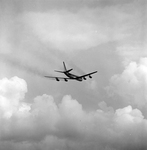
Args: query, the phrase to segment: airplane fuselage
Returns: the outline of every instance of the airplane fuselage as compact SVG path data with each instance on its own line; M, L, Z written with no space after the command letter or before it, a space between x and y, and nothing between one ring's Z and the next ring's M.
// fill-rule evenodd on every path
M72 74L68 72L64 72L64 74L68 77L72 79L74 79L78 81L82 81L82 78L79 78L79 76Z
M91 75L95 73L97 73L97 71L91 72L80 76L70 73L70 71L74 70L72 69L66 69L65 63L63 61L64 71L54 70L57 72L63 73L68 77L61 77L53 76L55 77L51 76L43 76L49 78L53 78L57 80L55 81L60 81L60 79L66 81L66 82L71 79L73 80L80 81L86 80L86 78L88 75L90 79L91 78L93 77Z

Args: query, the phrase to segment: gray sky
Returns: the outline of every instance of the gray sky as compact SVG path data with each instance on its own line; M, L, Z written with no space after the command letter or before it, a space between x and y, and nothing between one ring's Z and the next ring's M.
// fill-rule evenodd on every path
M98 150L123 150L127 149L132 150L147 149L146 141L147 137L147 76L146 25L146 7L147 5L145 0L90 0L66 0L62 1L58 0L4 0L0 0L0 67L1 69L0 78L0 150L60 150ZM53 71L63 69L62 61L66 61L67 68L74 68L73 73L81 75L95 70L99 71L92 78L82 82L70 81L67 83L62 81L58 82L42 77L46 75L64 76Z

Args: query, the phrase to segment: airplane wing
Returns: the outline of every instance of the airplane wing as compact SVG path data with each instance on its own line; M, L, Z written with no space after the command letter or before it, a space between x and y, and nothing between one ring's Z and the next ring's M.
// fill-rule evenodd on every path
M47 76L45 76L43 77L55 79L57 81L63 80L67 82L69 80L74 80L71 78L59 77Z
M97 71L95 71L81 76L78 76L78 78L83 78L87 76L90 76L88 77L92 78L91 75L97 73Z
M67 82L69 80L75 80L82 81L82 77L83 79L87 79L84 77L89 76L91 78L93 77L91 75L95 73L97 73L97 71L95 71L81 76L78 76L74 78L58 77L49 76L45 76L43 77L54 79L57 81L63 80Z

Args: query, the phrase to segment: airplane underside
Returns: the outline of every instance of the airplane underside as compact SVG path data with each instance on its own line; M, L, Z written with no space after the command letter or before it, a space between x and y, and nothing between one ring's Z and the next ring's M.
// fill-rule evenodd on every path
M92 76L90 75L97 73L97 71L96 71L89 73L79 76L78 76L74 74L70 73L70 71L74 70L72 69L66 69L65 63L63 61L64 71L62 71L54 70L57 72L63 73L67 76L66 77L62 77L50 76L43 76L45 77L55 79L56 81L65 80L63 81L68 82L68 80L73 80L80 81L80 82L87 79L86 77L92 78Z

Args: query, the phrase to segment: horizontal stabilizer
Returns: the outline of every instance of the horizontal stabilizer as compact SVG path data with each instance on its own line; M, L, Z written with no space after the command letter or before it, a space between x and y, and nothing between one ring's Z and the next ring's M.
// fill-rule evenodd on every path
M64 72L66 71L61 71L55 70L55 72L65 73Z
M69 72L73 70L74 69L68 69L70 70L66 70L65 72Z

